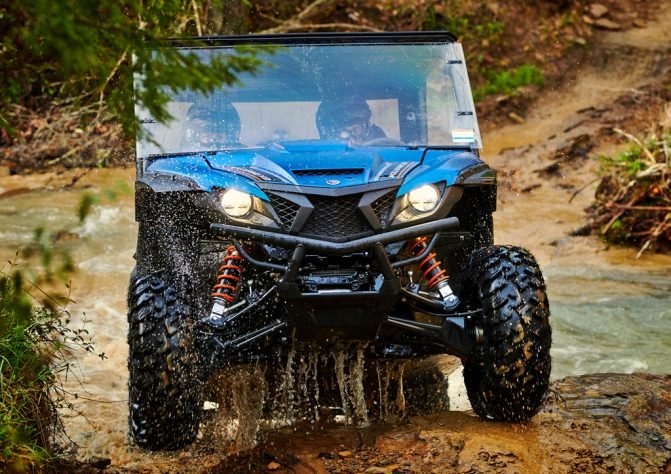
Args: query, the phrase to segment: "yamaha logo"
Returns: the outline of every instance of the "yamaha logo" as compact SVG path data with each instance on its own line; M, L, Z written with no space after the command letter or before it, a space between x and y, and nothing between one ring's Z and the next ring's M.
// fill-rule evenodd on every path
M340 180L331 179L333 180L328 180L325 182L329 185L333 185L334 186L340 184Z

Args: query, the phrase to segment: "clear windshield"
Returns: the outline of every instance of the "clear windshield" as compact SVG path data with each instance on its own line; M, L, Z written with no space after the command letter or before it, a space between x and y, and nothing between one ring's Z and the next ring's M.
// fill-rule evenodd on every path
M461 44L455 43L408 44L348 44L282 46L261 55L267 64L252 74L240 74L239 83L205 97L187 90L172 94L169 110L174 119L166 125L158 124L141 109L138 113L147 136L138 145L138 157L161 153L263 147L275 142L314 140L338 140L357 146L403 147L407 146L482 147ZM235 54L232 47L191 50L205 59L221 54Z

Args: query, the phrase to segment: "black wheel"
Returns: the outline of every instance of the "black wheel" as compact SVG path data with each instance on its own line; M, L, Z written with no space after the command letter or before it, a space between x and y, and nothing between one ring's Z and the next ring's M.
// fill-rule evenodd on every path
M475 297L481 301L484 316L479 323L483 326L485 341L464 364L464 377L469 399L475 412L482 418L503 421L522 421L531 418L539 410L549 383L551 364L550 356L551 332L549 321L549 309L543 277L533 256L527 251L519 247L496 246L476 251L471 261L470 273L473 280Z
M146 275L133 273L130 284L128 302L129 312L128 316L129 328L128 338L129 350L129 429L134 440L141 447L153 450L165 449L170 450L178 449L192 442L196 437L201 415L201 388L198 378L194 375L197 364L197 356L194 348L190 312L174 281L170 281L163 272Z

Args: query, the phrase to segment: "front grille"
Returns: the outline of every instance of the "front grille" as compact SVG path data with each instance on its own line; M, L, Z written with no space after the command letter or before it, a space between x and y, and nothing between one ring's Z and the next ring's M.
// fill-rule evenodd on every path
M297 176L334 176L353 175L357 175L362 174L364 170L360 168L354 168L350 169L321 169L299 170L293 170L293 173Z
M268 193L270 200L272 206L279 218L284 229L289 230L293 223L300 208L298 204L272 193Z
M358 205L362 195L360 194L338 197L331 197L311 195L308 197L312 204L314 209L307 221L300 232L304 234L327 237L334 239L347 237L365 232L372 229L358 209Z
M373 202L371 206L373 211L377 217L380 223L383 228L388 226L391 215L391 213L396 197L397 188L385 194Z

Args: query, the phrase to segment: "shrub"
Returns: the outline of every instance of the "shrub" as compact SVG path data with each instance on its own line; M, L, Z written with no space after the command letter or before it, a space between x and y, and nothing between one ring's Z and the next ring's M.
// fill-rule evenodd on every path
M613 156L601 156L601 178L595 193L595 202L587 209L589 222L588 228L597 230L608 241L615 243L640 246L638 256L648 249L666 251L671 250L671 131L661 130L641 140L620 130L615 130L630 141L630 147Z
M56 251L48 244L50 240L44 232L37 231L33 241L21 255L44 270L29 282L16 263L12 263L8 271L0 271L0 472L26 472L42 470L55 460L53 445L64 434L58 410L74 408L66 399L59 375L68 372L73 361L73 354L83 351L95 352L86 328L71 329L67 306L70 301L68 295L60 295L40 289L64 281L72 270L72 264L66 253Z

